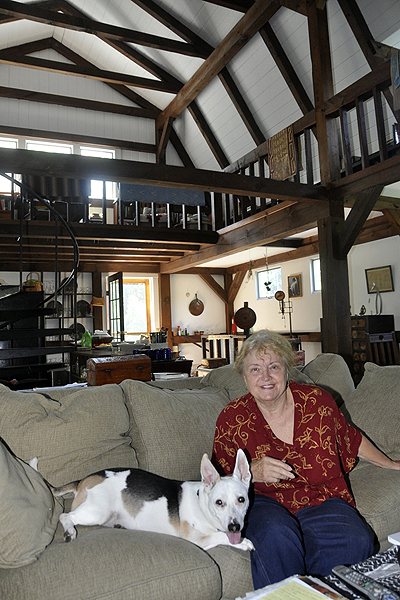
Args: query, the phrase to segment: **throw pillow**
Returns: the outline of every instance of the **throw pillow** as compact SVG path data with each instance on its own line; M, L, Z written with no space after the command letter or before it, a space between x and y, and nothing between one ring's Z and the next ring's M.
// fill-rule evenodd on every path
M365 366L365 372L358 386L346 401L345 407L353 423L360 429L384 452L394 459L400 459L400 366L380 366L367 362Z
M28 564L35 560L53 539L62 507L54 498L50 490L40 474L31 467L18 459L10 453L4 444L0 440L0 507L0 566L4 568L14 568Z
M168 478L183 480L200 480L200 460L205 452L211 455L213 443L216 419L229 400L228 392L212 388L197 390L173 390L159 389L137 380L126 380L120 384L126 395L127 404L131 417L131 427L130 434L137 456L140 468Z
M0 386L0 431L3 438L15 455L28 462L34 457L38 457L38 470L45 479L56 487L78 479L104 468L137 466L135 453L130 444L131 440L127 434L129 427L129 416L120 386L116 384L104 385L105 386L81 388L54 401L47 393L11 391L4 386Z

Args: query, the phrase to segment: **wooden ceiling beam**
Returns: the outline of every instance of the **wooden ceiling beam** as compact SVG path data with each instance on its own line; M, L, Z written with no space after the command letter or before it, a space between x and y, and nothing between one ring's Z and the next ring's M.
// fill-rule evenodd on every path
M208 84L229 62L276 12L279 6L276 0L257 0L255 2L226 37L222 41L187 82L177 94L170 104L162 111L159 117L159 127L169 116L178 117Z
M56 131L55 132L42 130L37 130L30 128L22 128L11 126L4 126L0 124L0 133L4 135L14 136L30 139L54 140L86 145L93 145L99 147L103 147L118 148L133 151L147 153L156 153L156 145L139 142L112 139L110 138L103 138L92 136L87 136L80 134L64 133Z
M289 89L304 115L313 110L314 106L288 58L274 31L269 23L267 23L260 29L260 34L270 53L289 88Z
M193 44L172 40L158 36L148 34L128 28L120 27L99 22L86 17L67 15L62 13L37 6L35 3L27 4L20 3L13 0L1 0L0 14L7 15L16 18L26 19L54 26L95 35L99 33L106 35L111 38L161 50L197 57L202 56L198 49Z
M166 187L204 190L205 191L232 193L238 195L247 195L311 203L325 203L328 197L324 187L307 185L295 182L265 179L254 176L246 176L200 169L192 169L181 167L116 159L112 160L76 155L60 155L48 153L44 156L40 153L25 150L0 148L0 169L4 172L9 172L38 175L95 179L103 179L110 181L136 183Z
M151 0L131 0L136 4L185 40L201 48L203 52L206 56L211 54L215 48L209 44L199 36L165 11ZM256 143L260 144L266 139L257 124L247 102L245 101L232 77L226 68L222 68L218 76L242 120ZM223 168L229 163L222 149L200 109L198 105L193 101L189 106L189 110L197 125L219 164Z
M104 102L62 95L46 93L0 86L0 97L17 99L53 105L63 106L116 114L120 114L130 116L144 118L155 119L160 111L151 109Z
M222 149L217 139L197 103L194 101L188 106L188 110L203 136L219 165L222 168L226 167L229 163L229 161Z
M227 67L224 67L218 75L219 78L229 96L242 120L253 139L256 144L259 145L265 142L265 137L257 123L252 113L249 109L248 104L243 97L229 72Z
M147 242L150 246L154 243L160 244L164 242L171 244L173 243L178 251L181 243L186 252L189 244L205 246L215 244L219 235L215 232L200 230L186 230L175 228L171 229L160 227L155 228L145 227L137 227L118 225L107 225L91 223L87 224L79 223L69 223L70 227L79 244L84 240L113 242L117 248L119 244ZM56 231L55 222L27 220L22 222L22 231L23 239L43 239L47 240L54 238ZM0 237L12 236L16 239L21 235L19 222L0 219ZM68 235L60 224L58 230L58 239L69 239Z
M172 94L178 92L181 87L171 83L153 79L118 73L101 69L94 67L83 67L75 64L71 64L58 61L29 56L20 56L6 50L0 50L0 63L16 66L30 68L62 74L88 78L108 83L119 84L160 91L167 92Z
M239 251L241 251L265 244L288 235L294 235L304 230L315 226L321 216L328 214L329 208L328 203L324 206L318 205L313 206L297 203L285 207L280 205L267 210L262 218L244 224L238 223L236 227L221 234L219 240L214 246L204 249L180 259L173 260L166 265L161 266L161 273L177 273L197 266L214 259L232 255Z
M130 0L135 4L188 43L196 46L202 56L205 57L209 55L213 48L199 36L177 19L152 0Z

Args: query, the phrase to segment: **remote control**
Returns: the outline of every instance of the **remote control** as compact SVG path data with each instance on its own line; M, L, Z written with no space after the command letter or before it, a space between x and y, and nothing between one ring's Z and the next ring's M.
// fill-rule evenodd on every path
M393 591L371 578L348 567L343 565L340 565L333 568L332 572L347 585L353 588L371 600L399 600L399 595Z

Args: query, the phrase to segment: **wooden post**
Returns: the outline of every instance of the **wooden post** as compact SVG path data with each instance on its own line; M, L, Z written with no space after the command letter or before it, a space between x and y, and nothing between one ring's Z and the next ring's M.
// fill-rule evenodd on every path
M168 330L167 336L167 340L168 346L172 348L172 328L171 305L170 278L170 274L160 274L159 279L159 293L160 321L160 326Z
M352 354L351 333L350 300L349 291L347 256L340 256L339 250L340 246L340 233L344 220L343 206L337 209L335 204L332 215L318 222L318 232L321 266L322 302L322 313L323 317L321 335L323 352L329 352L342 355L350 367Z
M335 119L326 119L325 112L325 101L334 95L334 91L328 25L326 3L322 9L317 7L317 1L313 0L307 4L308 10L308 23L314 93L316 124L316 134L318 142L321 182L324 186L340 177L339 149L338 144L338 133Z

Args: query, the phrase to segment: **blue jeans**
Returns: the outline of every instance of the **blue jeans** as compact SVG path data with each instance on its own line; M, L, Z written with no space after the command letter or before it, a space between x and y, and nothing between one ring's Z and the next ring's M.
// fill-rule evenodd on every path
M373 554L373 541L368 527L356 510L345 501L337 498L330 498L318 506L306 507L300 510L294 515L274 499L256 493L254 502L248 514L248 523L245 534L254 544L256 550L251 552L252 575L255 589L280 581L292 575L304 575L327 576L335 565L342 564L353 564L364 560Z

